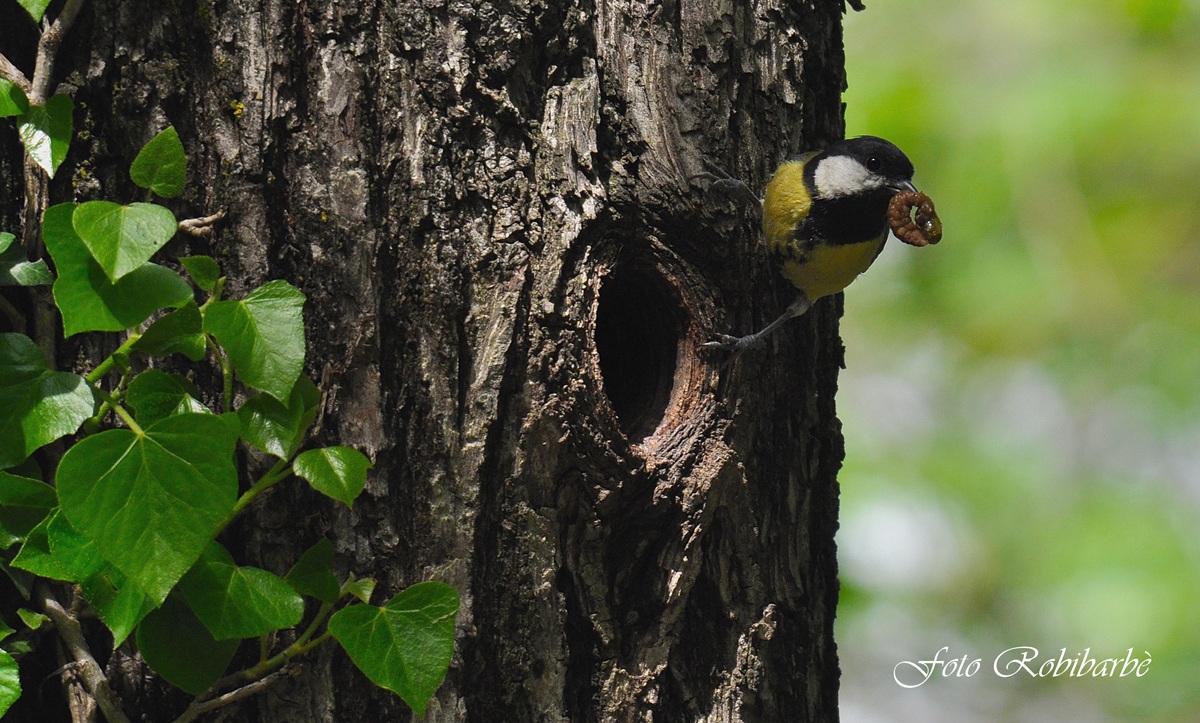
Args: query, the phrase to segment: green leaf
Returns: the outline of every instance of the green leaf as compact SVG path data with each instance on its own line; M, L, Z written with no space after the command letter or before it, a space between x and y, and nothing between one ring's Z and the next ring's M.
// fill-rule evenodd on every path
M216 261L208 256L195 256L183 257L179 259L188 274L199 288L210 293L215 287L220 277L220 269Z
M376 581L372 578L368 578L356 579L351 572L350 577L342 586L339 596L346 595L352 595L364 603L369 603L374 590L376 586Z
M258 449L283 459L290 459L303 442L308 429L315 417L321 393L306 375L301 374L292 389L286 406L268 394L257 394L241 406L237 411L241 424L241 437Z
M115 282L127 274L140 268L175 235L178 225L172 211L160 205L148 203L119 204L109 201L90 201L80 205L75 209L72 219L74 229L92 256L101 266L110 280Z
M20 698L21 690L18 667L16 662L8 652L0 649L0 716L4 715L13 704Z
M359 451L347 447L335 446L331 447L309 450L297 456L293 464L294 473L307 480L312 487L318 491L351 506L365 486L367 471L373 467L369 459Z
M44 624L50 620L47 615L24 608L19 608L17 612L18 616L27 627L31 630L38 630Z
M27 112L17 117L19 138L29 156L52 177L65 159L73 134L73 102L67 95L56 95L48 100L44 106L29 105Z
M292 627L300 622L304 609L303 599L281 578L265 570L246 566L238 566L225 548L215 541L209 543L201 557L180 582L179 589L192 609L217 640L257 637L272 631Z
M71 581L75 576L70 567L64 560L55 558L50 545L48 534L49 525L53 518L61 513L56 509L53 514L44 519L27 534L24 543L16 556L12 561L12 566L45 578Z
M194 413L207 414L212 412L196 398L199 393L187 378L169 374L157 369L149 369L137 375L129 384L127 395L127 402L135 411L135 418L143 427L152 425L162 419L175 415Z
M13 561L13 566L43 577L71 582L79 582L101 570L107 563L97 551L93 542L73 529L60 510L56 509L30 532L23 546Z
M44 260L33 262L27 261L23 247L19 244L14 244L15 238L13 234L0 231L0 286L33 286L49 284L53 282L53 276Z
M112 429L81 440L64 455L57 470L57 488L62 509L74 528L95 541L106 557L160 605L172 587L195 562L207 544L225 524L236 503L237 477L233 459L237 434L225 420L212 414L182 414L161 419L139 435L128 429Z
M0 619L0 641L2 641L6 638L13 634L15 630L11 628Z
M21 87L4 78L0 78L0 117L18 116L28 112L29 104L26 96Z
M51 0L17 0L18 4L26 10L33 19L35 23L40 23L47 7L50 5Z
M167 355L178 352L195 362L204 358L206 348L205 338L202 331L203 319L198 307L194 301L190 301L178 309L167 314L153 322L150 326L135 343L133 348L144 353L154 355Z
M22 462L36 449L75 431L94 411L94 401L91 389L84 378L76 374L51 371L40 349L26 336L13 333L0 334L0 469L12 467Z
M52 579L59 579L78 583L85 598L112 632L115 645L119 645L132 631L140 620L157 606L141 589L110 563L99 553L94 542L75 531L58 509L31 533L13 563L15 567Z
M84 579L80 584L84 597L111 631L114 639L113 646L120 645L143 619L157 607L156 603L131 580L111 564L105 563L100 570Z
M238 649L239 640L217 641L184 601L177 596L170 596L162 606L148 615L138 627L136 639L139 650L148 665L170 683L194 695L203 694L224 672Z
M8 548L20 541L43 520L57 504L57 498L52 487L40 481L14 475L0 471L0 550Z
M65 336L88 331L119 331L137 326L163 307L179 307L193 300L194 290L182 277L165 267L148 263L113 284L74 230L72 220L76 204L64 203L46 209L43 219L43 239L55 263L59 278L54 284L53 293L56 304L62 313Z
M241 380L249 386L264 391L282 402L286 401L294 384L302 369L305 353L305 341L302 311L305 295L285 281L275 280L255 289L244 300L215 302L205 313L204 328L217 339L228 354Z
M133 162L130 169L130 176L134 183L164 198L172 198L181 194L184 188L186 179L186 156L177 132L173 126L168 126L145 145Z
M375 684L397 693L420 717L424 714L428 702L445 677L453 651L455 620L459 606L459 596L453 587L437 581L430 581L411 586L392 599L382 608L366 605L354 605L343 609L329 618L328 629L345 649L354 663Z
M333 545L327 538L322 538L305 552L287 574L285 580L298 593L316 598L322 602L332 604L336 602L341 595L340 585L332 571Z

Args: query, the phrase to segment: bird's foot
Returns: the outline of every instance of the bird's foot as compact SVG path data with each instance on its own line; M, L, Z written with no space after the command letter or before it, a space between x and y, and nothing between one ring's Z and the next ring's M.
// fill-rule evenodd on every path
M761 201L744 182L734 177L708 158L701 158L704 171L691 177L709 182L709 186L705 192L707 198L716 198L729 199L749 209L757 211L761 209Z
M701 346L704 350L718 352L729 352L731 356L727 363L731 362L743 353L761 342L762 334L752 334L740 337L723 334L715 334L713 340L705 343Z

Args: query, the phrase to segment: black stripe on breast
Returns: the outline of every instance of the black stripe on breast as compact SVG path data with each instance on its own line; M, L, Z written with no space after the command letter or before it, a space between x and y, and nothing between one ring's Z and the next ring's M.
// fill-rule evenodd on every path
M889 189L881 189L872 193L815 201L808 216L796 230L795 237L803 243L820 240L833 245L860 243L877 237L887 229L887 206L894 192Z

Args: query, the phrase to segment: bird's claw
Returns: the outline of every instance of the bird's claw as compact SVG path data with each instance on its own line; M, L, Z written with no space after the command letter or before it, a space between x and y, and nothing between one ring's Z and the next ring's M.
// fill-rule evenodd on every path
M705 192L707 198L719 198L730 199L752 210L761 210L761 201L744 182L734 177L714 162L707 158L700 158L704 171L691 176L692 180L701 180L708 181L709 185Z
M713 340L703 344L701 348L711 351L726 351L731 353L731 358L735 358L758 343L761 339L760 335L754 334L741 337L723 334L715 334Z

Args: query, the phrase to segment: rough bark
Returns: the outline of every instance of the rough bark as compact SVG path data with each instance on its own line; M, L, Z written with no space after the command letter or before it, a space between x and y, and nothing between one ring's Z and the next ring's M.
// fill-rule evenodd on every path
M219 258L237 294L270 278L288 278L308 295L309 373L328 389L320 435L361 448L377 463L365 493L351 512L294 484L281 489L232 536L247 560L281 573L321 534L331 535L343 568L378 578L377 598L429 577L455 584L464 600L452 671L426 716L429 721L836 721L837 664L832 632L837 587L833 539L842 444L833 399L842 352L837 330L840 300L826 301L728 370L697 348L712 331L748 331L785 308L791 292L763 257L753 225L689 180L707 155L759 188L779 159L841 135L841 0L508 1L214 0L145 3L89 1L59 61L59 83L76 98L79 135L51 198L134 197L124 169L140 145L168 122L177 126L189 152L191 192L176 208L181 217L227 208L229 217L209 246L192 240L188 250ZM405 704L367 682L332 646L268 692L229 710L232 720L342 721L407 719ZM107 664L131 712L163 720L185 702L143 680L137 661L117 653ZM9 187L20 164L6 158L0 166Z

